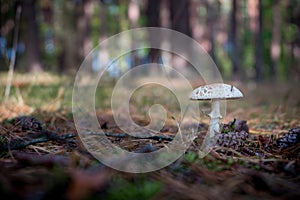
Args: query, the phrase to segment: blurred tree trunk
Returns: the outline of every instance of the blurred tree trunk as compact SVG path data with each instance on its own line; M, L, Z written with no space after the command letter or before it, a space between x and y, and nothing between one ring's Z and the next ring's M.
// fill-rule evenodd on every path
M171 24L170 19L170 12L169 7L170 9L169 3L171 3L167 0L161 0L161 4L160 9L161 7L160 14L160 19L161 27L168 28L170 28Z
M192 37L192 32L190 26L190 1L188 0L179 0L175 2L171 1L169 1L170 11L170 13L171 29L182 33L190 37ZM177 55L172 54L171 62L173 68L178 69L187 66L187 64L186 60L181 57ZM187 55L190 52L186 52Z
M255 73L255 80L258 82L262 81L263 77L263 44L262 25L262 20L263 22L262 15L262 0L254 0L256 1L256 5L255 7L257 11L256 12L256 25L254 30L255 44L255 61L254 65Z
M129 17L130 28L137 28L138 26L138 20L140 16L140 9L137 1L135 0L130 0L128 7L128 19ZM133 62L131 67L133 67L140 64L139 61L139 59L135 50L134 52L133 50L131 58ZM131 47L134 51L137 47L136 40L135 41L135 36L133 33L131 40Z
M150 27L159 27L161 26L160 19L160 0L148 0L147 5L146 12L147 22L147 26ZM158 49L150 49L148 56L150 62L158 63L159 58L160 54L160 50ZM153 38L149 38L150 42L150 44L157 39Z
M289 19L289 23L294 24L296 23L296 20L294 14L294 9L295 5L294 1L290 0L288 6ZM294 52L295 46L295 42L293 42L295 41L291 42L290 49L291 47L290 51L291 61L293 64L295 59Z
M299 3L295 1L291 0L290 0L288 5L289 15L289 23L297 26L298 31L296 31L295 38L293 38L293 40L290 45L290 51L291 57L290 55L291 61L288 63L292 66L288 69L288 73L287 76L289 77L293 77L293 79L298 80L300 80L300 66L299 68L300 62L300 14Z
M218 13L220 13L220 2L218 1L206 1L205 4L207 9L208 15L206 20L207 38L208 36L209 46L209 52L208 52L215 63L218 67L218 63L215 50L215 45L216 31L216 27L218 23Z
M34 0L24 0L23 3L23 13L26 26L25 33L26 56L27 62L27 70L31 72L41 72L42 70L40 59L39 40L38 28L37 23L35 5L36 7L36 1Z
M100 16L99 15L100 19L100 31L99 29L100 36L99 38L100 42L101 42L107 38L107 13L107 9L103 3L100 3L100 14L99 12Z
M52 27L53 21L53 2L50 0L42 0L40 4L43 16L43 21L49 25L51 25Z
M194 39L198 42L200 43L201 41L202 32L203 28L199 19L199 11L198 11L201 4L201 2L199 1L191 1L190 10L190 25L193 38Z
M91 25L93 10L93 2L90 0L83 0L85 1L80 1L77 5L77 18L76 16L77 22L77 29L76 33L77 39L77 62L78 64L82 62L85 56L91 51L93 46L91 36Z
M271 56L272 62L270 68L270 72L271 78L274 82L276 80L277 74L278 63L281 51L280 42L280 36L281 38L280 31L281 14L280 11L280 2L277 0L276 0L272 2L272 19L273 17L272 24L272 32L271 51Z
M54 25L56 37L56 44L58 51L58 55L59 71L62 72L71 71L81 64L77 62L77 55L78 49L76 34L76 12L73 12L76 8L75 2L63 1L54 1L55 6L54 21L55 21Z
M140 16L140 11L138 3L136 0L131 0L129 1L128 10L128 15L130 26L131 28L135 28L138 27L138 20Z
M174 30L178 31L187 35L191 37L190 18L189 6L190 4L189 0L177 0L176 3L171 1L170 0L169 6L170 4L170 11L171 25L171 29Z
M232 67L232 73L235 80L239 80L242 78L241 75L241 70L240 51L238 42L239 40L237 31L238 23L237 17L238 7L238 1L236 0L232 0L232 5L230 19L230 29L229 34L230 48Z
M54 5L53 1L49 0L41 0L40 2L41 12L41 16L43 20L42 36L43 42L43 48L41 49L45 56L43 58L42 64L44 69L51 70L58 70L57 66L57 55L55 51L55 45L54 24Z

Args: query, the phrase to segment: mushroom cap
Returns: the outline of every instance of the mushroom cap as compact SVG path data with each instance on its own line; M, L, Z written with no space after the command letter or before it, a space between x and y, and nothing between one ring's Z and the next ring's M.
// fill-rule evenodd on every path
M222 99L236 99L244 97L241 91L235 87L231 85L220 83L215 83L213 84L212 84L201 86L193 90L192 94L190 95L190 99L193 100L203 100Z

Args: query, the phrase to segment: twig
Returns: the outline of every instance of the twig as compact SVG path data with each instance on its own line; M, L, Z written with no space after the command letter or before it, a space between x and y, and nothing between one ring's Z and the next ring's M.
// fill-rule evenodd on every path
M156 136L142 137L134 136L135 139L150 139L160 141L164 141L162 140L168 141L172 141L173 139L173 137L165 136Z
M16 57L16 52L18 41L19 24L21 12L22 10L22 8L19 4L16 11L15 25L16 24L14 29L13 44L13 49L11 57L11 61L10 62L8 74L6 86L5 90L4 103L5 104L7 103L10 92L11 86L14 70L15 63Z
M137 139L150 139L158 141L172 141L173 139L173 137L167 136L158 135L156 136L132 136L126 133L121 133L117 134L106 132L103 133L99 132L92 132L89 134L94 135L104 135L108 137L114 137L118 138L131 137Z
M104 132L106 133L102 132L91 132L88 134L93 135L98 135L103 136L112 137L123 138L131 136L125 133L114 133Z
M37 138L31 138L28 140L24 140L24 138L20 139L14 139L7 143L4 143L0 144L0 151L11 150L21 149L27 147L25 146L33 145L38 143L47 142L53 140L59 141L75 137L76 135L75 133L71 133L62 135L59 135L56 133L44 130L43 129L40 133L36 133L34 134L39 134L39 137Z
M57 141L61 141L66 139L75 137L76 135L75 133L71 133L62 135L58 135L57 133L48 131L47 130L43 130L38 133L34 133L36 138L31 138L28 140L24 140L24 138L11 140L10 142L0 144L0 151L4 151L9 149L12 150L21 149L26 147L27 146L36 144L55 140ZM106 133L95 132L90 133L93 135L104 135L108 137L114 137L118 138L131 137L137 139L150 139L158 141L172 141L174 137L164 136L148 136L144 137L142 136L132 136L128 134L124 133L119 133L117 134L105 132Z

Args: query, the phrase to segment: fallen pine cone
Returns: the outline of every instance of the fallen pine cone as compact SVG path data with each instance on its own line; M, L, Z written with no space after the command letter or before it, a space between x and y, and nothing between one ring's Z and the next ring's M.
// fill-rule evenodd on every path
M228 123L229 124L224 124L222 128L222 133L233 132L240 132L242 131L249 132L249 128L247 124L247 121L246 120L234 119L234 120Z
M223 125L223 127L221 131L222 132L217 135L217 145L220 146L231 148L235 150L237 150L242 147L244 146L245 142L248 137L249 133L248 134L249 130L247 123L248 122L244 120L234 119L233 121Z
M281 137L276 140L276 143L279 148L284 149L289 148L300 143L300 127L296 127L291 129Z
M244 131L240 131L242 132L236 132L220 133L217 137L217 145L234 149L235 150L239 149L239 148L244 146L246 139L248 136L249 135L248 132Z
M39 131L43 129L42 124L40 121L35 118L31 116L21 116L16 118L15 117L14 124L15 126L19 126L21 127L23 131Z

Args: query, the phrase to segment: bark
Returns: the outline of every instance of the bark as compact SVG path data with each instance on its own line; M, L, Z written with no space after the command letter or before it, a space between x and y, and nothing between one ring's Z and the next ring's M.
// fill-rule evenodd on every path
M32 0L27 0L23 1L23 14L26 26L25 33L24 32L25 38L26 52L27 66L27 70L31 72L41 72L42 70L40 59L39 38L37 22L36 15L35 5L36 1Z
M160 15L160 11L159 13L160 7L160 0L148 0L148 2L146 10L147 21L147 25L153 27L160 27L160 19L159 21Z
M262 36L262 20L263 22L262 15L262 1L260 0L253 0L248 2L248 6L250 19L250 28L253 34L254 34L255 52L255 60L254 64L255 76L255 80L258 82L262 81L263 75L263 48L262 41L263 43Z
M230 19L230 30L229 35L231 47L231 55L232 69L232 73L234 77L234 79L238 79L237 80L241 79L241 71L240 67L241 63L240 58L240 51L238 41L239 41L237 28L238 26L237 14L238 10L238 1L236 0L232 0L232 7Z
M161 26L160 19L160 0L148 0L147 8L146 10L147 22L147 26L150 27L159 27ZM161 51L157 49L150 49L148 56L150 62L157 63L158 63ZM156 38L149 38L150 45L154 40L155 42Z
M78 10L77 23L77 45L78 53L77 57L78 63L81 63L86 55L92 50L93 44L92 46L91 33L91 24L93 9L93 2L90 0L84 0L86 1L81 1L77 6Z
M64 72L68 71L72 72L78 67L80 63L77 62L78 48L76 24L76 14L74 11L76 5L70 4L66 1L53 1L55 7L60 9L55 9L54 18L55 45L56 45L58 53L58 67L60 72Z
M192 33L193 38L198 42L200 43L201 42L202 32L204 28L203 27L200 22L199 17L198 8L199 8L201 4L200 1L191 1L190 10L190 25Z
M289 16L289 22L297 26L298 30L294 39L291 43L290 46L290 53L291 57L290 64L291 66L288 72L287 76L289 77L293 77L293 79L298 80L300 79L300 71L299 67L300 63L300 19L300 12L298 8L299 8L299 4L295 1L291 0L289 2L288 10Z
M53 12L52 1L48 0L43 0L45 1L41 1L41 6L43 17L44 22L45 22L50 25L52 25L53 21Z
M99 29L100 36L99 38L100 42L106 39L107 37L107 9L103 3L100 3L100 11L99 15L100 19L100 31Z
M131 29L132 28L137 28L138 26L138 20L140 16L140 9L138 4L136 0L130 0L128 7L128 16ZM139 65L139 59L135 50L131 53L131 58L134 63L133 63L131 67L133 67L137 65ZM131 48L134 50L138 47L137 46L134 34L133 33L131 40Z
M138 25L138 20L140 16L140 11L139 6L136 0L130 0L128 7L128 16L131 28L136 28Z
M274 82L275 80L277 75L277 71L278 63L281 51L280 42L280 36L281 38L280 31L280 23L281 19L280 10L280 6L279 1L273 1L272 10L273 19L272 20L272 34L271 51L271 55L272 63L270 67L270 72L271 78Z
M191 37L192 36L192 32L190 26L190 1L188 0L179 0L175 2L173 1L169 1L170 13L171 29L182 33L186 35ZM173 67L176 69L179 69L183 67L187 66L187 64L186 60L182 58L177 55L172 54L171 62ZM188 52L186 52L186 54L191 54Z
M170 28L171 27L170 16L169 3L171 3L167 0L161 0L161 4L160 9L161 7L160 14L160 19L161 27L168 28Z
M208 52L213 60L216 64L218 67L218 63L216 55L215 48L216 28L218 21L218 13L220 13L220 3L218 2L215 3L210 1L206 1L206 5L208 13L207 19L206 21L207 35L209 43L209 48Z
M172 29L183 33L189 36L193 35L191 34L190 21L190 16L189 7L190 3L189 0L179 0L175 2L170 1L169 6L170 4L170 9L171 27Z

